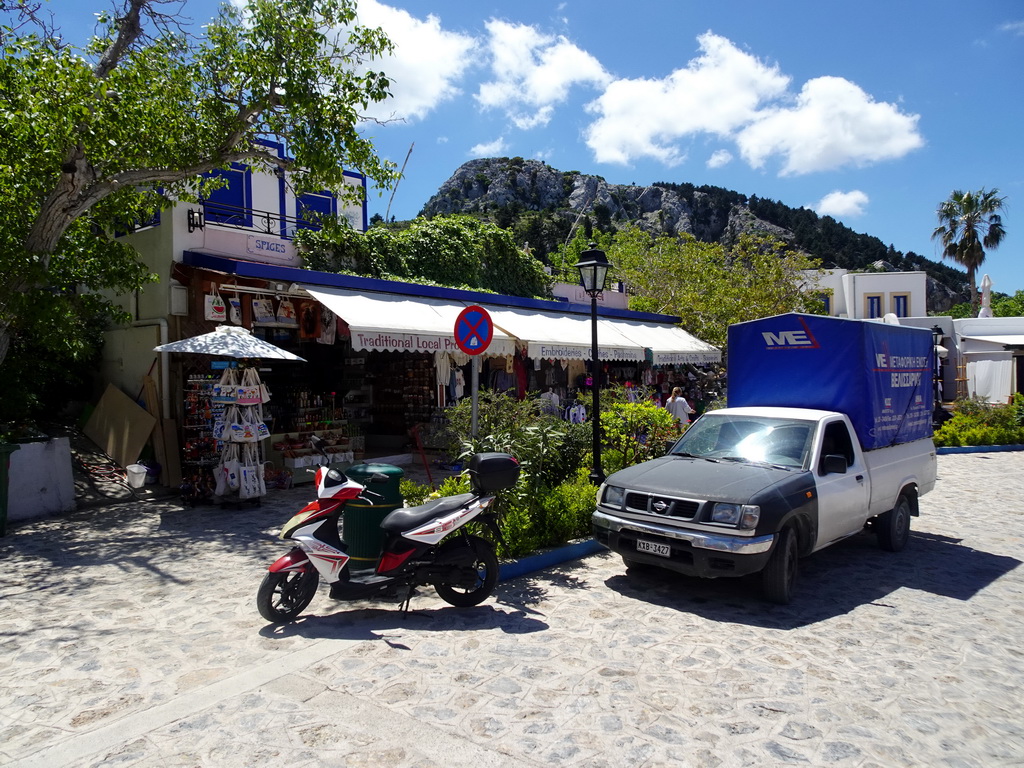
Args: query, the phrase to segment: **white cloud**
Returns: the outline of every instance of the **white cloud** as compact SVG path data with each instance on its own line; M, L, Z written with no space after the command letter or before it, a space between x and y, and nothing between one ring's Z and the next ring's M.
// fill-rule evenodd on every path
M854 190L847 192L836 190L824 196L819 202L807 206L821 215L827 215L840 218L861 216L869 202L869 196L860 190Z
M476 98L481 107L502 109L519 129L528 129L548 124L553 115L554 106L566 100L570 88L575 85L604 85L611 79L598 60L561 36L556 37L539 33L535 27L491 19L486 25L489 36L487 46L492 58L491 64L493 79L480 85Z
M1000 26L1001 31L1009 32L1017 36L1024 36L1024 21L1017 21L1015 22L1009 22L1005 23Z
M504 137L500 137L489 143L481 143L474 146L470 149L468 154L474 158L499 156L504 154L507 148Z
M804 85L794 105L767 109L737 135L737 142L743 158L754 167L760 169L771 156L782 156L784 163L779 175L795 175L836 169L848 165L864 165L900 157L923 145L923 139L917 130L918 115L901 113L895 105L875 101L856 84L839 77L821 77L809 81Z
M421 119L438 105L459 95L461 91L456 85L474 60L477 42L471 37L442 29L440 20L432 14L421 20L403 10L384 5L376 0L360 0L358 12L359 22L365 26L383 28L394 45L393 54L371 62L369 68L383 72L390 78L392 98L371 106L366 115L379 119Z
M725 38L709 32L697 37L703 55L662 79L622 79L612 82L601 96L588 106L588 110L599 116L586 132L586 141L598 161L625 164L648 156L669 165L678 164L684 158L676 142L685 137L704 132L726 137L755 118L763 102L784 95L790 79L739 48Z
M925 144L917 128L919 116L903 112L894 104L876 101L855 84L840 77L821 77L807 81L797 95L790 90L790 78L723 37L708 32L698 37L701 55L662 79L620 79L609 84L603 94L586 108L597 116L584 135L598 162L626 164L648 157L671 167L685 160L683 142L702 133L736 141L742 158L754 168L762 168L770 159L781 159L780 175L795 175L899 158ZM719 167L730 160L732 154L722 149L711 156L707 167Z
M713 169L723 167L732 161L733 155L728 151L723 149L716 151L711 155L706 164L708 168Z

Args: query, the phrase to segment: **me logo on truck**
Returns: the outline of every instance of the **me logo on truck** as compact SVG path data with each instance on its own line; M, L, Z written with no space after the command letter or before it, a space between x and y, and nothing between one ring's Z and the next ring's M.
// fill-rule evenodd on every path
M771 350L780 349L816 349L820 346L804 320L799 318L804 330L786 330L777 332L765 331L761 334L767 349Z

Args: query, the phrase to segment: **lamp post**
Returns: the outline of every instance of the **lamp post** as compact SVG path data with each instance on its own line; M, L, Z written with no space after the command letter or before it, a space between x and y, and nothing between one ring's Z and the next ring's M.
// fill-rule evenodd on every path
M579 271L582 288L591 298L592 344L591 354L592 360L592 383L593 411L592 415L593 435L593 467L589 480L595 485L600 485L605 478L601 465L600 448L600 380L597 314L597 299L604 290L607 274L610 266L605 253L597 248L596 243L591 243L588 249L580 254L580 260L575 266Z
M933 408L933 427L939 426L945 419L946 415L941 403L940 381L941 379L941 361L939 347L944 336L944 332L938 324L932 327L933 347L933 385L934 393L933 397L934 401Z

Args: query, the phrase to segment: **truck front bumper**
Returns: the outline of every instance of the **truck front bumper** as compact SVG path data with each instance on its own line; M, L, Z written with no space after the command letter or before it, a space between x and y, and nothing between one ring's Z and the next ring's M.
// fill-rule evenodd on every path
M592 531L595 539L630 561L661 567L688 575L707 578L729 576L742 576L762 570L769 559L775 539L773 534L756 537L745 537L706 533L618 517L597 509L592 516ZM637 541L642 541L669 546L669 555L665 556L638 551Z

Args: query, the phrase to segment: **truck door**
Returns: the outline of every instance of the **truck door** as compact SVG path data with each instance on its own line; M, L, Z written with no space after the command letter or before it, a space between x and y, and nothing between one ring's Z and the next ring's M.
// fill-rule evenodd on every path
M867 517L870 486L868 475L861 452L854 449L853 439L845 422L840 419L826 423L813 468L818 496L818 534L814 549L819 549L835 541L861 531ZM825 475L823 458L827 455L842 455L848 464L846 473L832 472Z

